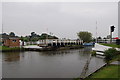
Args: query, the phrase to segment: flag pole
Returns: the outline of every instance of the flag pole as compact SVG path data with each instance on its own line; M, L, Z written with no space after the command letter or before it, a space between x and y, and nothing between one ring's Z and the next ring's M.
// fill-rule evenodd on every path
M97 33L98 35L97 30L97 20L96 23L96 44L97 42Z

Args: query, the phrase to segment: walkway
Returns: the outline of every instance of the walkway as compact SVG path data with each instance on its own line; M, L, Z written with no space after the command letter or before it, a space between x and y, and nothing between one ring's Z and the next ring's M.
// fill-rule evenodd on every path
M110 64L116 65L120 65L120 61L115 61L111 63Z
M91 49L97 51L102 51L103 52L108 49L113 47L110 47L98 44L99 43L95 43L95 47Z
M103 52L108 49L111 48L112 48L112 47L101 45L97 43L95 43L95 47L91 49L95 51L99 51ZM120 48L114 48L119 51L120 51Z

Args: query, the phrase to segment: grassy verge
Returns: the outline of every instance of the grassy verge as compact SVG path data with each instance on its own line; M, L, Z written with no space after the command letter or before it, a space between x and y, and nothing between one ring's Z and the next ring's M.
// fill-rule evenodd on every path
M118 73L120 66L120 65L110 65L105 67L104 67L98 71L94 73L90 76L87 78L119 78L120 77L120 73L119 75Z
M0 51L11 51L20 50L20 48L18 47L14 47L12 48L4 46L0 46Z
M120 65L108 65L104 67L99 70L91 75L84 79L77 78L73 80L119 80L120 76L119 72L120 68Z
M120 61L120 55L116 55L118 56L113 57L113 59L108 62L110 63L116 61Z
M111 47L116 48L120 48L120 45L115 44L111 44L103 43L99 43L99 44Z

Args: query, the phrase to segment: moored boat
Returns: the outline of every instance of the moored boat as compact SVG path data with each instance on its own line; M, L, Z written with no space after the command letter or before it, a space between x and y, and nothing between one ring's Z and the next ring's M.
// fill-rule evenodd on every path
M83 46L94 46L96 44L93 42L89 43L83 43Z

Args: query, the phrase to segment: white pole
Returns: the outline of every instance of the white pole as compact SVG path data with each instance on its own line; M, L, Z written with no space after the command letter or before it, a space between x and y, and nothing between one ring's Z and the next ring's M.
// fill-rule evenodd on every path
M97 42L97 20L96 22L96 44Z
M2 25L2 35L3 33L3 23Z

